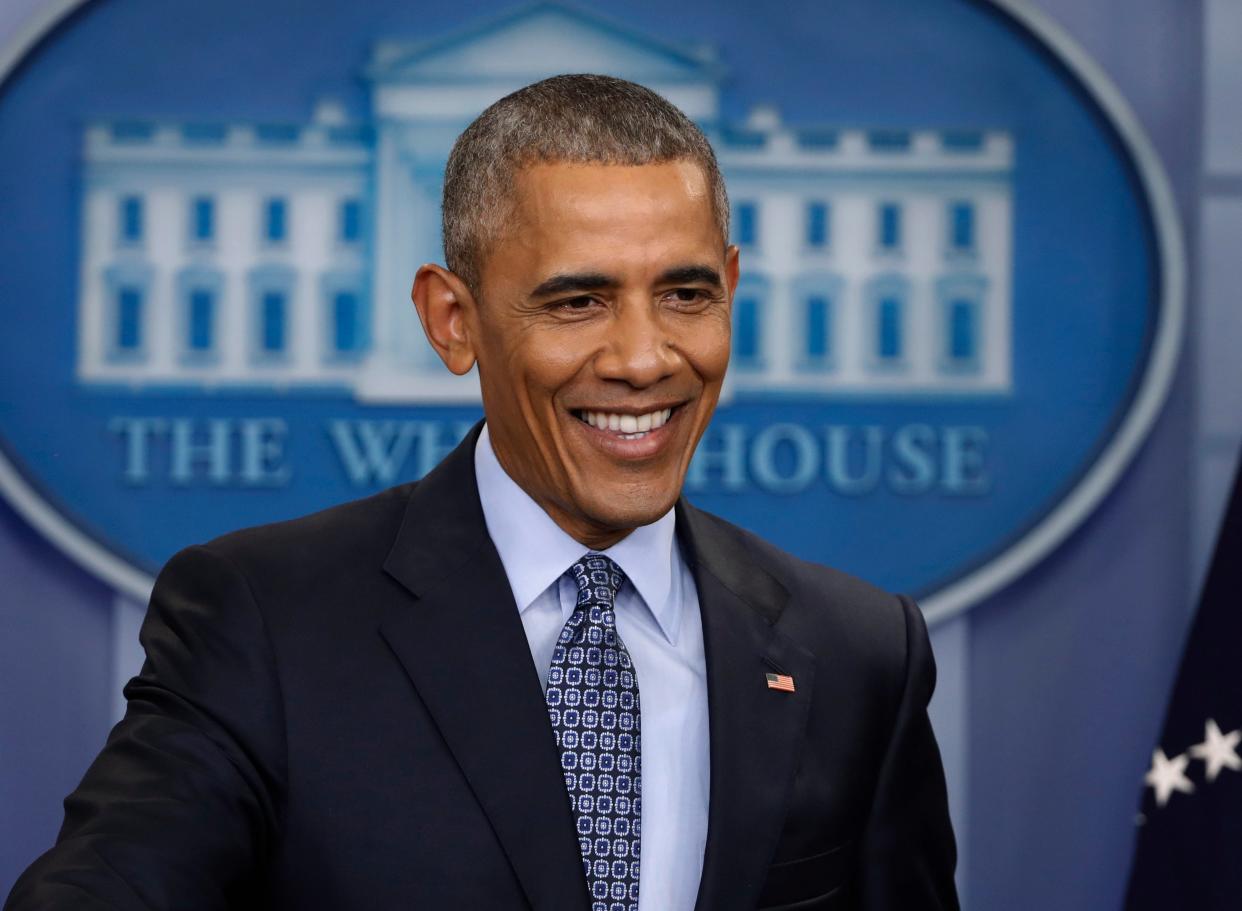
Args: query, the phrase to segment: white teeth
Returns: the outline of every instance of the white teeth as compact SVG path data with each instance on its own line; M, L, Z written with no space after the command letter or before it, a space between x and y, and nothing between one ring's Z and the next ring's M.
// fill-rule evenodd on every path
M582 420L598 429L621 433L626 439L637 439L646 433L664 426L671 417L672 407L661 410L639 415L589 411L581 412Z

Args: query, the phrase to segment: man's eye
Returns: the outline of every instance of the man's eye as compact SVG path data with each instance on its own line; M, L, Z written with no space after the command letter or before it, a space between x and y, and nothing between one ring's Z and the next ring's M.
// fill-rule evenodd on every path
M705 303L711 297L705 290L690 288L678 288L665 293L665 301L677 305L695 305Z
M560 301L555 305L556 309L573 312L578 312L586 310L593 306L596 302L595 298L587 296L581 296Z

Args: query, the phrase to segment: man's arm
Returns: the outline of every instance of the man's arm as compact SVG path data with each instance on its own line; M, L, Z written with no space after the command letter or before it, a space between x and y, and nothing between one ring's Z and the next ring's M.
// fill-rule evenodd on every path
M918 607L904 595L901 599L906 628L906 657L905 680L892 734L882 764L860 856L861 907L873 911L955 911L959 908L954 881L956 847L949 817L946 788L941 759L926 710L934 688L936 672L925 623Z
M77 789L65 800L65 819L56 844L20 877L5 906L6 911L62 909L218 909L244 907L263 898L263 861L275 843L285 771L285 735L280 690L267 631L244 576L230 560L202 546L178 553L160 573L140 635L147 656L140 674L124 688L129 707Z

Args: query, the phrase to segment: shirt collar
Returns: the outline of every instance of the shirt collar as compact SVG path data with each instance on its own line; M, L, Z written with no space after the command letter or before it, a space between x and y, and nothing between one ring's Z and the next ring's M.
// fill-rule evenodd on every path
M525 612L548 587L557 581L588 549L564 532L524 490L505 472L494 453L486 423L475 447L475 471L486 527L502 561L520 612ZM638 528L604 552L619 565L670 643L676 645L680 623L680 600L673 588L673 571L675 558L675 513L671 509L654 523Z

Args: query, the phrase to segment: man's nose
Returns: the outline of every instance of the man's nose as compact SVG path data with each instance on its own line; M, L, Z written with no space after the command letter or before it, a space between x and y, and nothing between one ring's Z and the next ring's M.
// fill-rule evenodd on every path
M666 321L655 305L649 301L623 302L610 328L608 341L596 361L596 371L601 378L621 380L636 388L649 387L670 376L678 369L681 359Z

